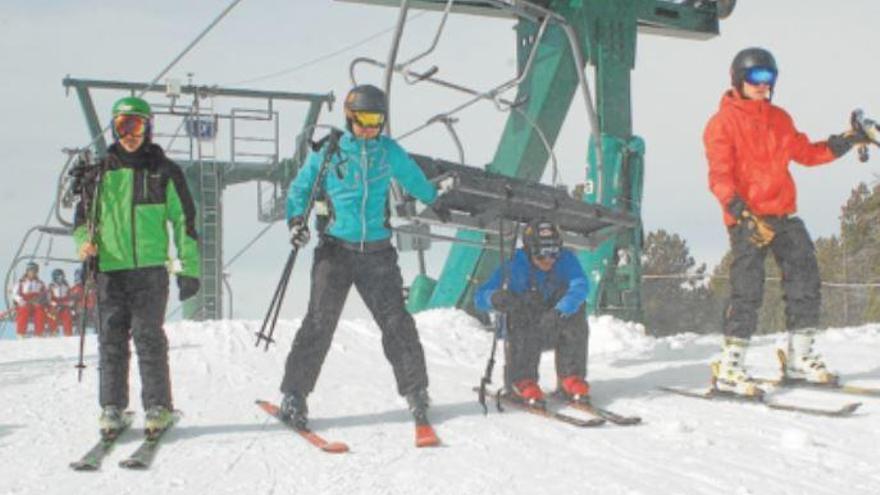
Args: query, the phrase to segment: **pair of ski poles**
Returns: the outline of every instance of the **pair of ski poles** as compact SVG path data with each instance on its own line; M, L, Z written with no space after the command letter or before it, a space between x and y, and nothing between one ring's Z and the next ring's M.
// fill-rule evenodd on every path
M259 347L261 343L265 341L264 351L268 351L270 344L274 342L273 336L281 307L295 262L300 249L299 245L294 245L285 265L259 332L258 331L255 347ZM338 141L342 134L341 130L333 129L327 138L327 143L324 147L325 151L323 160L316 178L313 184L310 196L303 217L303 222L308 222L309 217L320 194L323 194L323 182L327 172L330 159L338 151ZM320 148L323 143L316 145Z

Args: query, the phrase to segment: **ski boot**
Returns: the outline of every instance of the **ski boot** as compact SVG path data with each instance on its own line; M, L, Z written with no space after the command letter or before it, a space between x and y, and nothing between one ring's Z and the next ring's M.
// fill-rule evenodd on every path
M589 393L590 389L589 385L582 377L575 375L570 375L559 380L559 384L558 391L562 397L569 401L576 402L589 403Z
M526 404L533 407L544 407L545 399L543 392L535 380L529 379L523 379L513 384L512 391L513 395L521 401Z
M759 385L745 370L744 366L745 354L749 344L749 340L735 337L725 337L720 361L712 364L713 380L713 385L716 390L721 392L757 398L761 398L765 392Z
M822 356L814 351L813 347L815 331L811 329L804 329L790 332L788 346L788 354L785 358L785 365L784 370L785 378L796 380L803 380L811 383L832 385L837 383L839 377L828 370Z
M161 432L167 429L174 424L175 418L174 413L166 407L161 405L147 407L145 414L144 431L147 436L151 436Z
M415 421L416 425L426 425L430 423L427 416L427 411L430 401L427 391L425 389L421 389L407 395L406 398L410 412L411 412Z
M102 412L99 418L99 426L101 434L106 437L113 437L126 427L124 415L121 409L113 405L108 405L103 407Z
M288 423L298 429L306 429L307 423L308 409L305 397L298 392L294 392L289 394L285 394L280 405L280 419Z

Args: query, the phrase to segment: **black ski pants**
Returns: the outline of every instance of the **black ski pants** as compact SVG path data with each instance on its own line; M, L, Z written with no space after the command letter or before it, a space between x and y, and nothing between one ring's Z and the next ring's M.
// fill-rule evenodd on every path
M802 220L796 217L766 217L765 219L775 231L775 237L768 247L759 248L750 241L748 228L738 225L728 228L733 258L730 270L731 291L729 304L724 313L724 335L748 339L755 333L758 320L758 311L762 303L765 277L764 266L767 253L771 251L782 273L782 285L787 330L816 327L819 323L821 300L820 286L821 282L814 246Z
M562 318L551 305L530 301L528 297L520 297L515 307L508 312L505 368L505 383L508 387L523 379L538 380L538 369L542 350L548 348L555 349L555 366L558 379L573 375L586 378L589 329L584 305L574 314L568 317Z
M413 318L405 309L402 287L403 282L397 262L397 251L388 243L374 251L361 252L325 236L315 251L311 275L311 291L307 313L296 335L286 361L285 372L280 389L283 394L297 393L306 396L312 392L329 348L350 287L354 285L380 328L384 355L391 365L397 384L398 394L405 396L427 388L428 382L424 354Z
M129 342L133 338L137 354L142 386L141 400L144 408L160 405L173 410L168 355L168 341L163 328L169 288L169 276L165 266L97 273L99 328L99 372L100 382L99 399L101 406L114 405L123 409L128 407L129 399L128 373L131 352Z

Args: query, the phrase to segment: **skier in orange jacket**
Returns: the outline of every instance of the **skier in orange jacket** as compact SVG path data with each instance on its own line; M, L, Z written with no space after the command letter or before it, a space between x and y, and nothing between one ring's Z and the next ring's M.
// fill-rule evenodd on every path
M837 379L812 347L820 316L820 279L814 246L802 220L796 216L796 188L788 167L792 160L806 166L825 164L844 154L857 144L864 142L867 137L851 132L831 136L827 141L813 142L796 128L788 112L771 103L778 72L774 55L762 48L749 48L738 52L730 68L732 88L724 93L717 113L709 120L703 136L709 167L709 187L720 203L729 234L733 259L730 270L731 296L724 314L724 343L720 362L714 366L716 387L722 391L745 395L760 395L763 391L744 369L743 362L750 338L756 329L759 309L763 298L764 261L768 251L772 253L782 273L786 323L789 336L785 370L786 378L833 384Z

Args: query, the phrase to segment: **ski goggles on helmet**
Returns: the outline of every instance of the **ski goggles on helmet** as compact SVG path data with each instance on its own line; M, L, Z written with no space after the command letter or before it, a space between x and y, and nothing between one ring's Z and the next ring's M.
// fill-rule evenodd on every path
M142 137L147 133L148 127L148 120L141 116L124 114L116 116L113 120L113 129L116 137L124 137L128 136L137 137Z
M754 67L747 70L744 77L745 81L752 85L759 85L764 84L772 86L775 84L777 76L777 71L773 69L765 67Z
M533 256L537 259L542 260L551 259L555 260L560 256L561 250L560 246L553 245L548 246L541 246L534 250Z
M385 121L385 114L380 112L356 111L351 111L351 117L354 123L363 128L381 128Z

